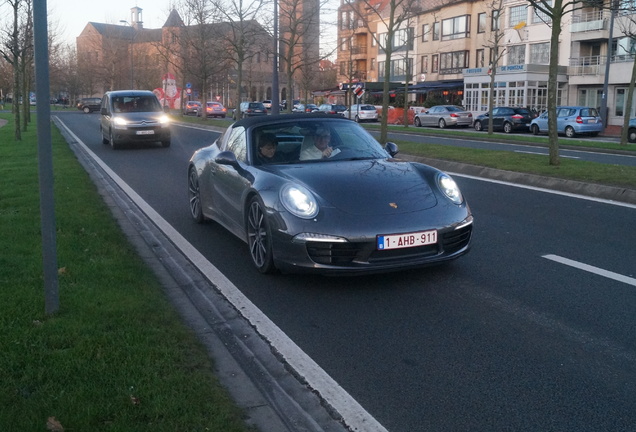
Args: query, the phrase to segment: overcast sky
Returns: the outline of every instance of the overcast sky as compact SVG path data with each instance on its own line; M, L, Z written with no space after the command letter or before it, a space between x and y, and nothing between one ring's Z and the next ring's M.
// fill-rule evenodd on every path
M137 6L141 8L144 28L160 28L165 23L174 1L164 0L47 0L50 26L57 28L64 40L73 44L88 22L95 22L113 24L119 24L121 20L131 21L131 8ZM334 21L336 16L333 10L338 7L339 0L330 0L330 11L323 9L321 16L321 22ZM337 35L334 26L333 31L322 31L324 37L321 37L321 44L331 46L335 44Z

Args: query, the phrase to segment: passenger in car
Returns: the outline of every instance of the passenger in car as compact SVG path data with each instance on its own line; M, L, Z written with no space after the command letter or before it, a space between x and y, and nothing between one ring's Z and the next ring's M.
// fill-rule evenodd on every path
M276 138L273 134L267 133L261 136L258 145L258 159L261 163L266 164L277 162L281 159L277 156L277 147L278 143Z
M306 136L303 142L303 147L300 154L300 160L318 159L325 158L329 158L332 154L333 149L330 145L331 139L331 135L329 129L322 127L316 129L315 134Z

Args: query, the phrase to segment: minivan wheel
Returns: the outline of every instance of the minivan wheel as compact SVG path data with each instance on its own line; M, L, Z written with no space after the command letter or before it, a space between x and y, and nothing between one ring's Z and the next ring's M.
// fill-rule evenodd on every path
M115 150L120 148L121 147L120 143L116 142L115 140L111 129L109 132L109 141L112 148L113 149Z
M572 138L575 136L575 132L573 128L571 126L567 126L569 127L566 127L565 132L566 137L571 138Z

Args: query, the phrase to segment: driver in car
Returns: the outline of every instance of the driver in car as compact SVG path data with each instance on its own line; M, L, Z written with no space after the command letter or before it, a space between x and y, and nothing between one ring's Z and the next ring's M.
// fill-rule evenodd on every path
M334 149L330 146L331 136L329 129L322 127L318 127L312 137L310 136L306 137L306 141L310 141L305 145L300 154L300 160L328 158L334 154ZM308 140L307 138L313 138Z

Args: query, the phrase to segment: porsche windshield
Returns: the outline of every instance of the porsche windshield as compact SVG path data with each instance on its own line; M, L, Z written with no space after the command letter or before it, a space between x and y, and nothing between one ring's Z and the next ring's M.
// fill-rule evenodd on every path
M252 148L256 164L312 162L321 162L343 160L386 158L390 156L375 139L356 123L345 121L314 121L308 122L268 124L254 129L252 135Z

